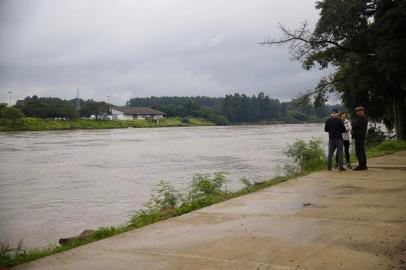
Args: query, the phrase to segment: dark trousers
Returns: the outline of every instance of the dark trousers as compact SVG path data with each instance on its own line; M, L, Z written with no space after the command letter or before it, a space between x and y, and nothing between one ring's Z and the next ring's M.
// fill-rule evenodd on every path
M355 141L355 149L356 155L358 162L360 168L365 169L367 168L367 163L365 151L365 138L356 138Z
M343 155L342 157L343 151L343 140L341 139L330 139L329 141L328 154L327 161L328 169L331 169L332 167L332 161L334 153L337 149L337 153L336 153L338 160L338 164L339 168L342 168L343 166Z
M348 164L350 164L350 142L346 140L343 140L344 150L346 162ZM338 164L338 155L336 155L336 164Z

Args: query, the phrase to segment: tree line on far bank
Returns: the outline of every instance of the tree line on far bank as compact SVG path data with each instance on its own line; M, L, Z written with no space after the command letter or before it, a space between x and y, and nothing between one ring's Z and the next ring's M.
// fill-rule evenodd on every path
M66 100L53 97L39 97L34 95L34 96L26 98L22 100L18 100L14 106L8 109L6 104L0 104L0 118L12 118L31 117L53 119L75 119L79 117L89 117L92 115L108 114L110 110L110 105L105 102L100 102L89 99L90 100L79 100L80 110L76 110L76 99Z
M248 96L244 94L239 94L227 95L224 97L177 97L170 96L156 97L143 97L133 98L127 101L127 106L147 106L163 112L170 117L197 117L204 118L217 124L233 124L246 123L275 122L292 123L320 121L329 115L329 113L333 107L344 111L344 107L340 105L330 105L324 104L317 109L311 103L306 104L297 102L293 100L289 102L282 102L277 99L273 99L261 92L257 95Z
M181 118L193 117L202 118L220 125L244 123L274 122L289 123L312 122L320 121L327 116L332 108L345 109L341 106L324 105L316 109L313 105L300 103L293 100L289 102L282 102L277 99L273 99L263 93L251 96L236 94L223 97L203 97L199 96L193 97L151 97L133 98L127 101L127 106L140 106L151 107L165 113L166 117L183 117ZM76 110L76 99L67 100L51 97L39 97L34 95L17 101L14 107L9 108L6 104L0 105L0 118L12 119L26 117L31 117L51 119L74 119L80 117L90 117L91 115L110 114L110 109L112 105L105 102L100 102L92 100L79 100L80 110Z

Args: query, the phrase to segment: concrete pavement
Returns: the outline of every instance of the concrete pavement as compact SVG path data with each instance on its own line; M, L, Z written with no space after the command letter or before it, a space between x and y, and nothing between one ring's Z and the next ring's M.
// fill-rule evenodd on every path
M349 172L326 171L315 173L256 192L208 207L191 213L83 246L18 267L15 269L55 269L59 270L84 269L275 269L406 269L406 152L400 152L396 154L369 160L369 171Z

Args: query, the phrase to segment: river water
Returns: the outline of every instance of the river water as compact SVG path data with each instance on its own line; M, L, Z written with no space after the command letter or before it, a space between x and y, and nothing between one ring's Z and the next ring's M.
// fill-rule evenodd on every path
M128 221L130 215L141 208L161 180L167 181L180 189L186 189L195 173L227 172L227 185L231 190L240 187L239 179L243 177L258 181L267 179L281 173L280 169L287 161L283 154L287 144L292 143L297 139L326 138L321 124L305 124L301 125L262 125L215 127L205 127L93 130L0 133L0 241L13 245L23 238L25 247L37 247L57 243L59 238L76 235L86 229L122 224Z

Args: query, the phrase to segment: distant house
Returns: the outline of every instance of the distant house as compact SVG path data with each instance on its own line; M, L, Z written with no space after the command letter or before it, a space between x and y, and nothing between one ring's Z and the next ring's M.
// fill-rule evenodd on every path
M115 120L142 120L147 118L158 119L163 118L164 114L165 113L146 107L113 107L111 112L112 114L112 119Z

